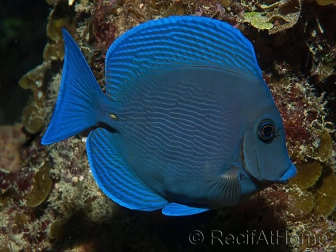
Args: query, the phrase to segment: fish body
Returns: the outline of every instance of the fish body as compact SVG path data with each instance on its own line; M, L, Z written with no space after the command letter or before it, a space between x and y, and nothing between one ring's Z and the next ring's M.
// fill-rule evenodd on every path
M161 19L144 23L125 33L112 44L107 53L105 66L106 94L101 91L79 48L64 28L63 35L65 42L65 56L61 87L51 121L42 140L42 144L50 144L65 139L93 126L98 125L89 135L87 141L87 151L90 165L96 182L106 195L119 204L128 208L147 211L159 209L166 215L190 215L225 206L235 205L242 199L272 184L285 182L296 174L296 170L290 159L286 148L283 124L270 92L262 77L251 43L236 29L222 22L202 17L182 16Z

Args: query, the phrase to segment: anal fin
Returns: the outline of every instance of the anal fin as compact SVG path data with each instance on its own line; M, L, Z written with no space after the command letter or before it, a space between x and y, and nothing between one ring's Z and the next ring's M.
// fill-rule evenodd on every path
M136 174L132 169L118 147L119 136L118 133L112 133L103 128L97 128L90 133L86 143L89 162L94 177L98 185L107 196L120 205L135 210L150 211L160 209L167 205L168 201L159 195L145 184Z
M184 216L197 214L210 210L209 208L201 208L188 206L176 203L170 203L162 209L162 213L165 215L170 216Z

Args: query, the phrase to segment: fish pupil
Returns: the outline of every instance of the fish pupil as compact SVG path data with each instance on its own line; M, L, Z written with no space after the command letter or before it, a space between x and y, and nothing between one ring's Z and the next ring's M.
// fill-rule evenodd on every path
M266 141L272 140L275 136L276 129L275 128L275 123L270 119L265 119L259 123L258 130L258 135L261 140Z

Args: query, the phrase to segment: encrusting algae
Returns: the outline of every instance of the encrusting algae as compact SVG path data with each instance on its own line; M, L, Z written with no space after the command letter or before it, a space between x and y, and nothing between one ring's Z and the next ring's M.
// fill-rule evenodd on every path
M308 163L297 164L298 173L296 177L295 177L290 181L292 184L296 184L301 190L305 190L313 186L317 181L320 177L322 172L323 167L320 163L315 161L316 162Z
M232 248L254 251L269 248L269 244L262 240L258 246L210 244L211 229L221 230L223 234L246 234L252 230L263 231L267 240L271 231L290 237L309 235L321 238L321 243L300 239L289 242L280 239L278 244L271 248L280 251L303 251L308 250L331 251L336 249L335 199L336 181L335 110L332 99L336 89L335 62L336 49L334 33L336 21L333 17L336 10L333 1L241 1L194 1L186 0L156 1L126 0L122 1L88 0L78 0L71 3L65 0L48 0L52 9L47 30L49 41L45 48L43 63L21 78L20 87L32 90L32 96L23 113L22 121L26 142L19 151L20 161L13 171L0 171L0 206L1 210L0 251L94 251L149 250L181 250L210 248L215 251ZM99 83L104 91L104 64L106 49L121 34L138 24L151 19L180 14L187 15L199 15L220 19L240 29L254 44L264 77L270 88L284 121L289 152L298 169L297 177L284 186L274 185L234 207L211 212L188 218L168 219L159 213L139 213L118 207L99 190L90 173L85 151L85 133L48 147L41 146L40 141L43 131L49 120L59 87L63 56L63 44L60 27L66 27L80 46ZM205 238L203 244L193 245L188 241L189 234L195 229L203 231Z
M332 4L336 5L336 1L334 0L316 0L316 1L318 4L323 6L324 5L328 5Z
M322 174L320 183L316 185L315 194L314 214L324 216L326 217L330 215L334 210L335 212L336 202L336 177L334 171L329 167L325 167Z
M36 172L33 177L33 182L31 188L31 190L27 196L26 194L26 202L29 207L35 207L39 205L46 200L52 188L52 181L49 177L49 173L50 167L46 164Z
M294 26L298 21L301 11L301 0L290 0L286 1L262 1L256 6L263 11L251 11L245 12L244 17L244 21L249 23L253 26L258 29L264 30L268 30L269 34L274 34L281 31L288 29ZM246 7L252 10L257 9L255 5L251 6L247 3ZM265 4L270 2L273 4Z

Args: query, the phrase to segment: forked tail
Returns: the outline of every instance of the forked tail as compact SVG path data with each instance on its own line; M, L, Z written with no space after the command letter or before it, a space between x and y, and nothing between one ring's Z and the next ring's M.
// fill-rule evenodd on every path
M51 144L63 140L79 133L84 130L97 124L101 115L99 108L102 100L106 99L84 57L76 43L68 32L63 27L62 31L65 44L65 50L64 63L61 84L57 100L50 123L41 141L43 145Z

